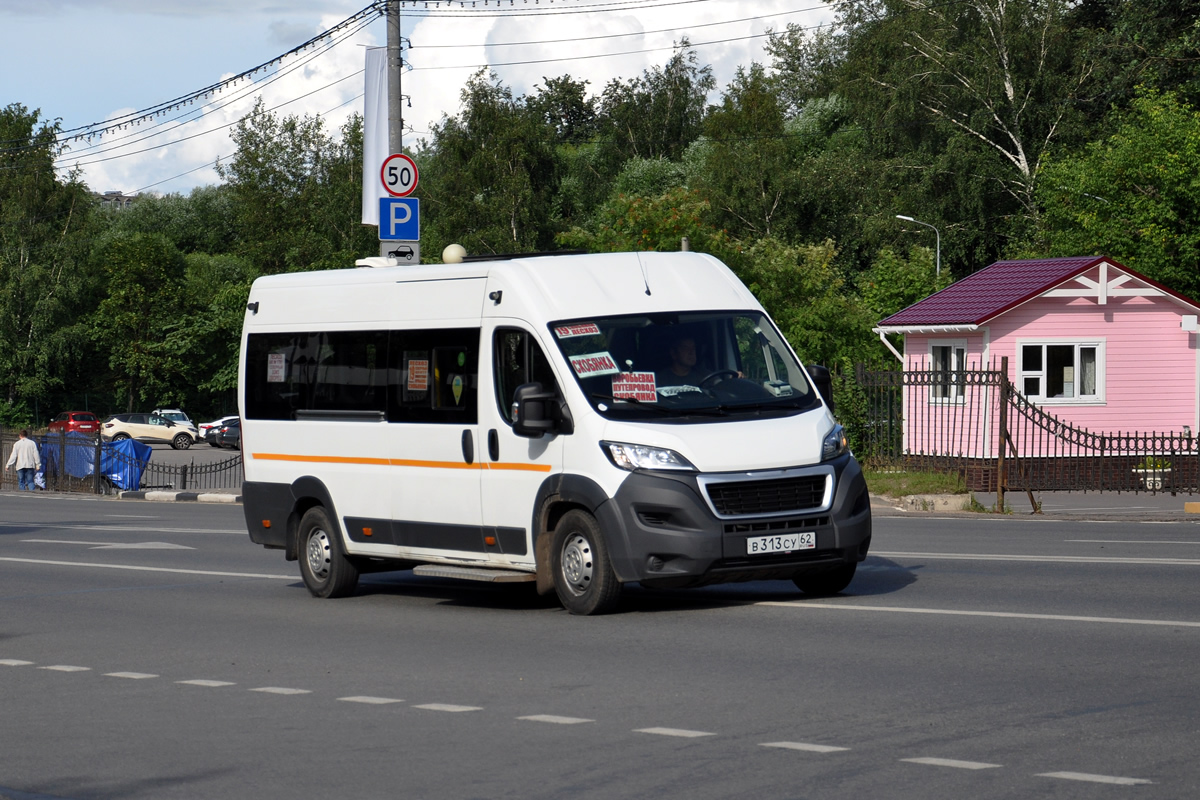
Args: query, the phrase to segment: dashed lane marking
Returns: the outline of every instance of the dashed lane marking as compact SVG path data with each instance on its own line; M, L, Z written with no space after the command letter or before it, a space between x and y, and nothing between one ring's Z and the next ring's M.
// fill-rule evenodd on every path
M697 738L717 735L714 733L692 730L658 727L642 729L635 729L634 732L657 735L687 738Z
M568 725L594 722L595 720L591 719L541 714L518 717L518 719L523 720L547 723Z
M47 524L37 523L36 528L46 530L68 530L102 532L173 533L178 533L238 535L246 536L246 530L194 528L183 528L148 526ZM0 528L8 527L31 528L31 523L11 523L0 522Z
M0 666L21 666L32 665L34 662L15 659L0 659Z
M296 576L292 575L227 572L155 567L136 565L106 564L3 557L0 561L6 562L108 569L128 570L209 576L296 580Z
M310 690L282 687L260 687L247 690L249 691L282 695L292 695L311 694Z
M341 701L366 704L383 705L403 702L403 699L369 696L350 696L338 698Z
M38 669L63 672L73 672L90 671L90 667L63 665L40 666Z
M177 684L198 686L205 687L220 687L236 685L234 682L202 679L195 679L191 680L186 680L176 681Z
M435 703L425 704L414 706L417 708L428 710L457 713L463 712L480 711L484 709L480 707Z
M1037 777L1046 777L1087 782L1120 785L1141 785L1152 784L1150 780L1126 777L1100 775L1074 772L1052 772L1038 774Z
M1192 621L1136 619L1007 612L979 611L906 607L875 606L823 603L799 601L763 601L756 604L761 606L784 607L802 609L840 610L957 616L1081 622L1172 627L1200 628L1200 622Z
M113 672L103 674L108 677L112 677L139 680L158 678L160 675L146 673L134 672Z
M900 759L901 761L911 763L946 767L962 769L975 770L992 769L1001 767L1003 765L981 762L977 762L931 757Z
M849 748L808 743L782 741L778 742L760 743L759 746L766 747L786 749L819 753L828 753L849 751Z
M1133 557L1063 556L1043 556L1011 554L928 553L930 552L871 552L872 556L887 558L912 558L942 560L1016 561L1023 562L1108 564L1113 565L1184 565L1193 566L1200 565L1200 559Z

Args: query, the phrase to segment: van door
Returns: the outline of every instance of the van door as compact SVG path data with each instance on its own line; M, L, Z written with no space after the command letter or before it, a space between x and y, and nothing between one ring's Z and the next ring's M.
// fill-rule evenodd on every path
M515 389L524 383L539 382L546 391L559 392L559 381L536 336L519 321L493 318L485 320L482 341L488 343L486 364L481 363L480 428L484 447L481 492L485 539L489 543L487 552L492 563L532 566L534 562L532 527L538 491L549 476L562 471L562 434L532 439L516 436L512 430L512 400Z
M442 327L392 331L389 358L393 375L389 396L388 454L392 476L392 540L403 556L448 558L470 562L485 562L479 487L483 453L478 440L478 374L480 331L477 327Z

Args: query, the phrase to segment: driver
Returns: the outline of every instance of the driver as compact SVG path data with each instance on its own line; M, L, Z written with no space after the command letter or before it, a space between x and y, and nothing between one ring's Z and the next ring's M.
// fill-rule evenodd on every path
M668 350L671 362L668 368L659 372L657 380L659 385L672 386L693 386L698 387L708 373L705 369L699 368L696 342L693 337L685 335L674 340Z

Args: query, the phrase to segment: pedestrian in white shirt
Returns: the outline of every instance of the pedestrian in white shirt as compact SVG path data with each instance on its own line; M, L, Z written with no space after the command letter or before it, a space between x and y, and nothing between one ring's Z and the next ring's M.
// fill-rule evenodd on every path
M34 481L35 473L41 466L40 455L36 444L29 437L29 431L22 429L19 434L19 439L14 445L6 466L6 470L12 470L15 464L17 470L19 489L31 491L35 489Z

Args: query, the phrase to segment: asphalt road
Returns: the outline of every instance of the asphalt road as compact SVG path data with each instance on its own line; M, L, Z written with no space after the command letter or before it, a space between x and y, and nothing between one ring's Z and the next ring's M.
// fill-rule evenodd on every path
M527 586L499 587L420 578L404 572L366 576L356 597L330 601L311 598L282 554L249 544L238 506L154 503L0 494L0 798L358 798L667 798L1194 797L1200 793L1194 738L1200 722L1200 598L1200 528L1193 523L1085 522L1051 519L877 516L873 553L844 595L811 601L785 583L755 583L673 592L627 587L618 615L579 619L534 597Z

